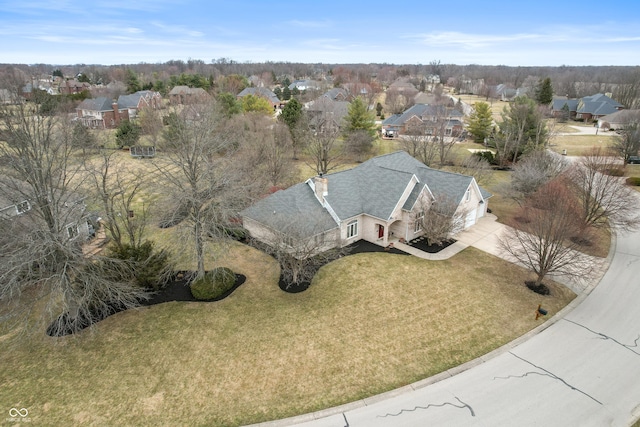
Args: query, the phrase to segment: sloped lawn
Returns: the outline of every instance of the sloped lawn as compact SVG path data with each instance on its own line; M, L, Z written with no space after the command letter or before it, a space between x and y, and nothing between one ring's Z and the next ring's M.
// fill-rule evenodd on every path
M41 334L30 340L0 336L4 351L0 352L0 408L27 408L33 425L239 425L285 417L333 406L389 390L432 375L479 356L523 334L543 321L534 321L536 305L541 304L552 316L575 296L569 291L550 282L551 297L538 296L524 287L523 281L528 277L526 271L470 247L448 261L430 262L409 256L380 253L364 253L344 257L322 268L307 291L295 295L282 292L278 287L279 268L273 259L250 247L234 243L216 262L248 277L245 283L226 299L212 303L171 302L119 313L74 336L52 339Z

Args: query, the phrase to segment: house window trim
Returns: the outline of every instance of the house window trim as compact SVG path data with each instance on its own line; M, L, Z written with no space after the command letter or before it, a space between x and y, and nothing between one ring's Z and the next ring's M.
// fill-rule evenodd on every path
M346 228L347 235L347 239L350 239L358 236L358 220L356 219L351 221L347 223L347 230Z
M79 236L80 232L78 225L78 224L74 223L70 223L65 226L65 227L69 240L73 240L77 238Z
M416 214L416 217L414 225L414 233L418 233L418 232L422 231L422 220L424 217L424 211L421 211Z
M469 202L471 199L471 189L467 189L466 193L465 194L465 202Z

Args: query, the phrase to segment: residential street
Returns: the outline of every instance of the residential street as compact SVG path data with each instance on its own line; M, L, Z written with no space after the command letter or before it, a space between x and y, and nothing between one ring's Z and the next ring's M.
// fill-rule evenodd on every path
M511 344L464 366L386 394L313 414L262 424L272 426L291 425L336 427L379 426L514 426L627 426L640 416L640 311L638 305L640 296L640 230L632 233L618 235L611 265L599 284L590 294L579 297L566 309L542 327L543 331L534 331Z

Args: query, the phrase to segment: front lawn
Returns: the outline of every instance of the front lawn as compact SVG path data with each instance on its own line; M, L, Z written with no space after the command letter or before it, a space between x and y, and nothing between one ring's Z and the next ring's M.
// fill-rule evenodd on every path
M348 402L408 384L468 361L516 338L542 322L534 320L534 310L540 302L553 315L575 297L570 291L549 282L553 295L545 298L526 289L523 281L530 277L525 270L470 247L448 261L431 262L408 256L380 253L358 254L345 257L323 267L306 293L288 294L278 289L279 268L272 258L248 246L234 243L219 254L216 265L228 266L248 280L229 297L216 303L172 302L117 314L74 336L53 339L40 334L28 341L5 338L0 356L0 408L28 408L30 420L39 425L239 425L286 417Z

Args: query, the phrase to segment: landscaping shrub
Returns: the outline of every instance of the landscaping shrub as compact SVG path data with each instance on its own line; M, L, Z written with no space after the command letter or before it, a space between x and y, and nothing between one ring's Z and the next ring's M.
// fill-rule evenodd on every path
M124 244L120 247L115 246L110 249L109 255L114 258L126 261L132 263L134 272L133 283L141 288L158 290L162 282L162 276L169 268L169 254L165 249L155 250L153 241L146 241L137 246Z
M482 159L486 160L490 165L495 165L497 162L494 155L491 151L483 151L479 152L476 152L475 155Z
M616 177L620 177L624 176L624 170L621 168L609 168L604 171L605 174Z
M192 295L199 300L208 300L216 298L222 295L233 287L235 283L236 277L235 273L231 269L224 267L218 267L201 277L196 279L191 283L190 288Z
M640 186L640 177L628 177L626 180L627 185L634 186Z

